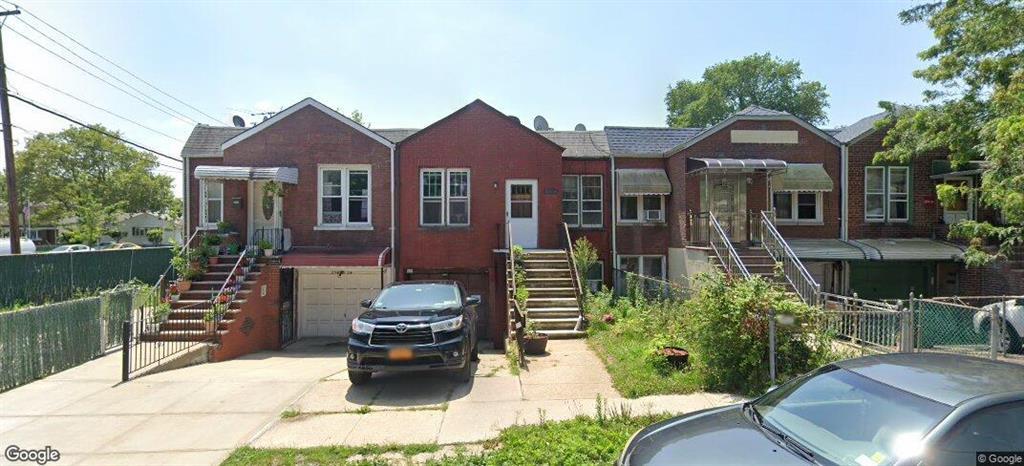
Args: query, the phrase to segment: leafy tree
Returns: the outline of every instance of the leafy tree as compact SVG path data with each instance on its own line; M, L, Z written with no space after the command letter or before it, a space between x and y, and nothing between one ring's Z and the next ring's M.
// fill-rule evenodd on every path
M105 205L90 195L86 195L78 200L72 213L77 219L76 223L71 227L67 239L71 242L85 244L91 246L96 245L104 234L113 233L107 228L112 224L117 212L123 211L124 205L123 201Z
M875 155L878 161L908 161L916 156L932 150L947 150L953 167L960 167L969 161L983 159L991 165L981 176L981 185L973 189L942 185L937 188L938 199L948 206L961 194L974 194L981 203L998 210L1005 225L997 226L987 222L965 221L952 226L950 236L970 240L971 245L966 256L968 265L982 265L1024 243L1024 4L1018 0L985 1L981 0L949 1L924 4L901 12L900 19L905 23L925 22L934 32L937 42L918 55L929 64L913 74L933 86L925 93L926 105L912 111L896 113L880 122L880 126L891 127L883 143L887 149ZM986 238L999 242L999 252L993 255L983 248ZM891 109L891 104L883 103L883 107Z
M739 59L716 64L706 69L700 81L681 80L669 88L665 98L668 114L666 121L668 125L676 127L701 127L713 125L723 120L733 113L752 105L788 112L811 123L823 123L826 119L825 110L828 106L828 94L823 83L816 81L802 81L802 71L798 61L784 61L767 53L750 55Z
M33 217L40 222L54 222L73 216L81 217L87 206L117 207L119 212L167 212L176 201L173 193L171 177L154 173L158 165L155 155L134 149L121 142L86 128L69 128L59 132L40 134L28 140L26 147L16 155L16 165L20 203L31 202L33 206Z

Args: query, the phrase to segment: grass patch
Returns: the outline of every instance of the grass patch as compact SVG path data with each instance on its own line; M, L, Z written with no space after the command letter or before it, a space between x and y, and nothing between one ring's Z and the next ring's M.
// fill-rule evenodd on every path
M361 465L389 464L387 460L371 458L377 456L396 453L405 456L411 456L422 453L435 452L440 448L436 445L430 444L418 444L416 445L395 445L348 447L344 446L336 446L305 448L260 449L245 447L237 449L223 462L221 466L261 466L332 465L338 464ZM367 457L359 461L347 462L356 455Z
M297 417L301 414L298 410L292 409L287 409L280 414L281 419L291 419Z
M629 331L621 332L612 327L595 325L591 327L588 343L603 361L612 379L614 387L625 397L632 398L660 394L683 394L696 392L702 389L702 379L698 373L692 370L672 370L666 371L656 366L649 356L650 350L650 335Z

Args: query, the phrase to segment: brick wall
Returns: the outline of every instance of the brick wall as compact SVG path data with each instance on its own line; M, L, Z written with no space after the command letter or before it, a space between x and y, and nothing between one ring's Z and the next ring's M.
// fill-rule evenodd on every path
M603 219L601 228L571 228L570 232L574 240L583 235L597 250L599 258L604 264L604 279L606 284L611 284L611 267L613 263L611 251L611 234L612 208L615 196L611 190L610 159L582 159L564 158L563 163L563 174L568 175L602 175L603 203Z
M790 163L820 163L832 177L834 188L831 192L823 192L822 225L778 225L779 232L786 237L805 237L838 238L840 231L841 179L841 151L839 147L809 130L791 121L739 120L670 157L667 162L667 170L675 191L684 194L672 196L670 213L668 219L672 232L670 244L673 248L684 246L687 211L700 212L700 183L703 176L687 175L686 159L690 157L711 158L739 158L760 159L765 158L783 160ZM798 144L731 143L731 132L733 130L781 130L798 131ZM747 209L757 213L766 208L767 199L765 177L761 172L742 175L750 180L747 189Z
M297 185L284 184L285 194L282 207L284 228L291 228L293 247L326 247L352 251L385 247L390 245L391 212L390 193L390 149L355 129L312 107L305 107L225 150L223 159L213 158L191 159L189 166L192 173L196 165L218 165L263 167L278 166L297 167L300 181ZM374 228L370 231L316 231L318 204L318 164L358 164L371 166L371 222ZM255 199L247 199L247 182L227 182L225 189L225 218L244 234L247 222L247 209L260 206L263 193L254 193ZM199 182L189 173L190 191L189 195L191 225L196 225L199 217ZM245 200L242 208L231 206L231 197L240 197Z
M932 237L934 231L942 221L942 210L935 196L935 182L930 178L932 161L946 158L947 154L939 152L931 153L916 158L911 165L912 212L910 221L887 223L865 221L864 208L865 199L864 188L865 166L871 166L875 154L883 149L882 143L886 131L876 131L848 148L849 171L849 239L872 238L891 238Z
M666 255L673 233L669 221L661 223L639 224L617 223L616 236L617 254L622 255ZM640 158L616 157L616 170L629 169L666 169L666 161L662 158ZM673 194L666 197L664 206L666 219L675 213L671 210L671 202L676 192L677 186L673 180Z
M227 360L251 353L264 350L277 350L281 348L280 333L280 267L276 265L264 265L257 281L253 286L243 305L227 328L227 332L221 336L220 344L211 350L211 361L218 362ZM264 285L267 291L265 297L259 294Z

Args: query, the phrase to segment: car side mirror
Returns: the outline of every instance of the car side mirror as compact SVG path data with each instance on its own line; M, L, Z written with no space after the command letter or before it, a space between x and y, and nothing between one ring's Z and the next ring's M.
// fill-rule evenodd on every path
M481 303L481 299L480 295L471 295L466 298L465 303L467 305L477 305Z
M361 301L360 302L360 306L363 308L370 308L374 300L370 299L365 299Z

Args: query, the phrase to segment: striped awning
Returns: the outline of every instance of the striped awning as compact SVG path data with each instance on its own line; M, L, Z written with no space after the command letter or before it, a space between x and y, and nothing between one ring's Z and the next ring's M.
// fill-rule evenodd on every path
M199 165L194 171L195 177L199 179L222 180L270 180L285 183L294 184L298 184L298 172L297 168L291 167L248 167L226 166L217 166Z
M779 173L772 176L772 191L830 192L835 188L831 178L824 168L822 164L814 164L790 163L785 172Z
M901 239L867 239L851 240L850 243L862 249L869 260L916 261L946 261L961 260L963 257L964 247L946 242L924 238L911 238Z
M863 251L858 247L842 240L838 239L816 238L792 238L786 240L790 247L799 259L804 260L828 260L832 261L851 260L864 260L868 258Z
M687 168L690 173L702 171L715 171L719 172L734 171L778 171L787 169L787 162L781 160L771 159L744 159L722 158L694 158L692 157L687 160Z
M663 169L622 169L616 170L617 180L617 190L620 195L666 195L671 194L672 188L668 177L666 173Z

